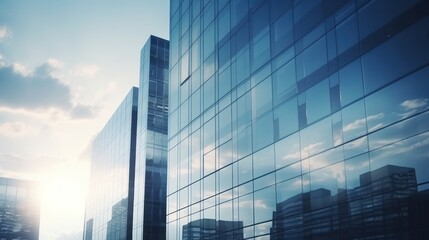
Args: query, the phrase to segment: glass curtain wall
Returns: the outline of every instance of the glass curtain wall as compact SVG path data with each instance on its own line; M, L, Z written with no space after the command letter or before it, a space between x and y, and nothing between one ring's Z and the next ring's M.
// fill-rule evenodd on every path
M425 239L429 237L429 140L429 34L429 2L422 0L399 1L381 0L204 0L170 0L170 66L167 216L167 239L370 239Z

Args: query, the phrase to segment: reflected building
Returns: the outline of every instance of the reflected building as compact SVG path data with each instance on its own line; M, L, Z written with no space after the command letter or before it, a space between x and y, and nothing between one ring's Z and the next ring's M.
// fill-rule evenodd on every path
M167 219L167 239L178 240L190 235L184 232L189 224L208 219L216 221L242 222L243 239L269 239L282 232L293 239L314 239L321 238L342 239L346 236L358 238L390 238L394 235L404 239L425 239L427 227L410 220L415 225L398 228L395 222L404 221L406 212L418 219L425 219L418 213L425 211L426 191L429 187L429 83L429 50L427 28L429 24L429 2L422 0L310 0L230 0L214 1L179 0L170 2L170 52ZM407 201L416 203L406 211Z
M200 219L191 222L183 226L182 235L182 240L189 240L212 239L235 240L239 240L243 239L243 223L238 221L217 221L214 219Z
M131 240L132 232L134 185L136 142L138 88L133 87L108 121L104 127L95 138L91 146L91 167L90 186L86 206L83 240L89 240L101 239L112 240Z
M135 185L134 212L133 229L133 239L165 239L166 205L167 154L168 106L168 71L169 41L160 38L155 36L150 36L141 51L140 68L139 105L137 127L137 139Z
M38 184L30 181L8 178L0 177L0 240L38 240L39 238L40 199L40 193Z
M415 170L411 168L388 165L360 175L360 186L349 190L344 190L333 196L330 191L322 188L294 196L277 204L276 210L273 214L273 225L270 239L307 239L311 238L322 239L368 239L375 236L382 239L424 239L428 237L427 230L429 215L424 216L412 209L416 206L411 202L428 200L424 193L418 195ZM421 232L416 235L415 229Z

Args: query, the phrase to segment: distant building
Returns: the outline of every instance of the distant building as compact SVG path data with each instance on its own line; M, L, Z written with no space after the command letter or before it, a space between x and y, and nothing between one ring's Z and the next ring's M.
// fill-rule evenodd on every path
M131 240L134 191L134 184L137 114L138 88L133 87L119 106L115 112L94 140L92 144L92 151L90 188L86 205L84 232L83 240L89 240L103 239L110 240Z
M0 240L38 240L39 238L40 199L40 194L39 187L36 183L28 181L8 178L0 177Z
M139 103L137 131L137 142L135 184L134 214L133 229L133 239L138 240L144 239L149 240L165 239L166 229L166 198L167 176L167 155L168 105L168 91L169 41L160 38L155 36L150 36L141 51L140 68Z

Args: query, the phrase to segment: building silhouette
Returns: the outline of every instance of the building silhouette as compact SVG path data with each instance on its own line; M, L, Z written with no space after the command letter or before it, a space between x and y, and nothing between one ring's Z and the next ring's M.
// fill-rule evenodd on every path
M40 199L39 185L34 182L10 178L0 177L0 240L38 240L39 238Z
M429 121L429 50L427 30L429 23L429 2L422 0L405 1L303 0L242 0L208 1L183 0L170 2L170 40L167 211L167 239L178 240L192 235L190 225L213 221L242 222L243 239L427 239L427 228L424 216L429 178L428 143ZM213 227L204 232L204 238L217 238L218 232Z

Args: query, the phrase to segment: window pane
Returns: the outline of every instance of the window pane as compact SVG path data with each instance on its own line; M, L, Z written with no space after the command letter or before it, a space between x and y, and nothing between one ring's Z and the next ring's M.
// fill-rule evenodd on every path
M306 93L306 105L307 119L308 125L319 119L331 113L330 106L329 78L324 80L308 90Z
M273 114L271 111L266 114L256 119L253 123L253 147L254 151L255 151L264 147L272 143L274 139L273 126Z
M253 118L256 118L269 110L271 110L272 106L272 88L271 77L268 77L259 84L252 89L252 112Z
M274 149L274 145L265 148L253 154L253 162L254 176L255 178L270 172L274 170L275 168Z
M295 62L296 61L292 60L277 70L273 75L273 84L274 102L276 105L286 100L297 93L296 81L295 72Z
M366 125L367 125L365 113L365 107L364 102L365 101L361 100L349 106L342 110L343 135L344 141L348 141L366 134Z
M296 133L280 141L275 143L275 148L276 168L278 169L282 167L298 161L300 160L300 148L299 133Z
M275 141L282 138L298 130L298 116L297 99L293 97L292 99L279 105L279 106L274 109L274 131Z
M359 58L346 66L339 71L340 81L341 103L342 106L344 106L359 98L363 96L362 73L361 67L360 58Z

